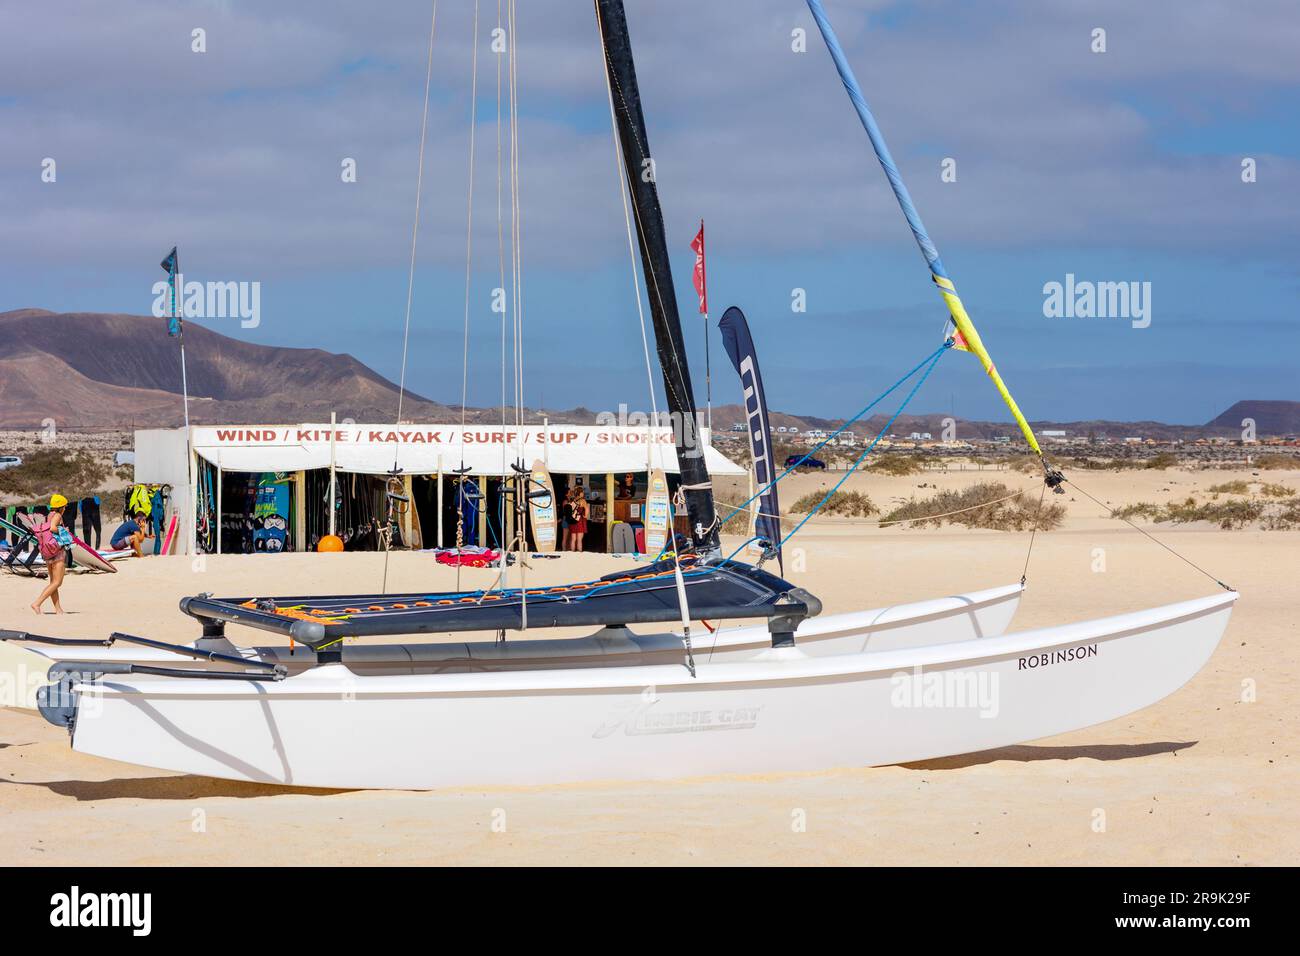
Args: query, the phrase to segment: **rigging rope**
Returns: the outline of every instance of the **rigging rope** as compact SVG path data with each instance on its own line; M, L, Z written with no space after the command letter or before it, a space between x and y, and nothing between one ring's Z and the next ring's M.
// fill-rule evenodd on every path
M1046 491L1049 486L1045 481L1042 487L1033 525L1031 529L1031 533L1022 574L1020 581L1022 587L1026 584L1028 568L1041 518L1042 505L1045 498Z
M928 358L923 372L908 394L898 408L863 452L855 461L853 465L822 499L788 534L784 535L780 543L782 546L810 520L826 503L871 452L928 378L945 352L952 347L953 342L950 338ZM908 377L914 374L914 370L908 373Z
M933 361L951 346L946 340L942 345L929 354L888 388L873 399L865 406L797 460L746 500L733 508L733 512L742 510L758 499L778 483L870 411L877 405L900 387L925 366ZM858 462L862 461L866 453L859 458Z
M425 146L427 135L427 124L432 72L438 1L433 0L431 18L418 159L417 184L414 208L414 218L408 276L408 291L406 301L402 355L400 371L396 423L400 427L404 401L414 277L419 231ZM381 593L386 593L389 553L387 549L385 553ZM398 459L395 451L394 472L398 472Z
M462 392L461 397L461 425L460 448L461 466L464 467L464 431L466 423L466 404L467 400L469 325L471 288L474 184L476 142L478 37L479 29L479 1L475 0L474 8L471 79L466 234L466 259L464 289Z
M1127 518L1120 515L1115 511L1080 487L1073 479L1064 479L1090 500L1107 511L1109 516L1124 522L1134 529L1220 586L1227 591L1236 591L1232 587L1216 577L1208 571L1193 562Z
M522 291L522 214L520 170L520 144L518 110L517 53L517 17L516 0L507 0L509 65L511 154L512 246L512 290L511 297L513 322L516 444L515 453L522 463L522 452L519 442L523 419L523 347L522 334L523 314ZM514 482L517 551L520 580L522 629L527 630L527 591L525 584L524 550L526 530L523 526L521 506L525 500L522 496L526 486L520 482L520 473L516 471ZM502 574L506 571L506 559L503 551ZM502 441L504 473L505 437L503 433ZM506 488L506 478L503 473L502 489Z
M638 315L652 416L647 426L648 465L653 465L653 452L657 449L652 436L652 428L660 423L652 364L649 351L644 307L637 272L637 254L633 235L632 214L636 213L638 230L643 231L638 209L629 210L629 196L631 185L627 178L619 138L613 85L609 69L605 69L605 75L618 187L624 213L634 294ZM676 590L682 622L687 667L692 677L696 676L690 628L690 615L676 539L675 511L670 504L668 538L672 545ZM653 271L647 274L647 294L653 286L656 296L660 294ZM604 25L597 5L597 23L602 51L604 48ZM679 486L678 495L684 497Z

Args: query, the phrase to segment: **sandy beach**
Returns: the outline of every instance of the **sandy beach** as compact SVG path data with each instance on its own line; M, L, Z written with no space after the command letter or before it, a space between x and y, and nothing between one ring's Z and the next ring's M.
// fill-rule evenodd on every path
M817 773L426 792L309 792L162 773L73 753L64 733L28 710L0 709L0 863L25 865L324 864L963 864L1257 865L1294 863L1300 852L1300 779L1295 758L1300 741L1300 630L1295 613L1300 532L1143 524L1187 557L1242 592L1227 633L1211 661L1187 686L1155 706L1110 723L1016 747L906 766L835 769ZM123 561L116 575L76 575L63 588L67 616L35 618L27 608L39 585L11 575L0 576L0 626L66 636L103 636L116 629L176 642L194 638L194 624L175 609L179 597L195 593L329 593L378 588L384 558L377 554L208 557L197 569L187 557ZM818 519L804 529L787 561L787 577L821 596L829 613L1013 583L1022 574L1029 534L954 528L877 528L870 520ZM1076 493L1067 495L1064 526L1037 536L1016 630L1086 619L1213 593L1217 585ZM1175 470L1077 473L1081 486L1112 507L1136 501L1170 502L1250 472ZM1038 492L1034 478L1014 473L949 472L904 476L855 475L849 486L865 491L881 506L988 479ZM396 591L453 587L456 574L422 554L396 553L390 557L389 586ZM558 583L619 568L619 559L585 554L535 563L529 581ZM834 475L799 475L783 493L787 502L836 480ZM1300 471L1272 471L1261 478L1300 490ZM466 570L463 584L482 587L494 572Z

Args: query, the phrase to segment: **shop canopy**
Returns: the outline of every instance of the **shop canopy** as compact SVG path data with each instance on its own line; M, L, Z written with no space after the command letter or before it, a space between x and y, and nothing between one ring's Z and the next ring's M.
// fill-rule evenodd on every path
M462 430L459 425L305 424L293 425L194 427L194 452L223 471L246 472L293 472L330 467L331 459L339 472L381 475L397 470L404 474L449 474L466 467L469 473L488 476L509 474L511 463L522 460L527 467L541 459L553 474L619 474L661 467L668 473L678 473L673 433L670 427L565 425L511 427L468 425ZM709 446L704 449L709 470L714 475L742 475L746 471Z

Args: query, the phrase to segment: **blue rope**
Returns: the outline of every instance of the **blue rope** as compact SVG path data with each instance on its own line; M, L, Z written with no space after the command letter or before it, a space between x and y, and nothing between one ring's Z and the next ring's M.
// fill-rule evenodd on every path
M782 546L796 533L820 510L874 448L906 407L929 376L946 350L952 347L953 342L950 338L927 360L929 365L895 412L863 452L841 478L821 500L780 542Z
M752 496L737 506L723 505L736 513L742 511L806 461L901 386L927 364L936 361L952 343L946 340L942 345L924 359L842 425Z

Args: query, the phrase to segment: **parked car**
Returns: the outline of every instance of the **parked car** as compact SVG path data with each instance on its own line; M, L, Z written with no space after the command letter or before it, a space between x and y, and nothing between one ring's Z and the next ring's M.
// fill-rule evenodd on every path
M785 461L784 468L791 468L797 464L800 469L825 470L827 466L825 462L816 458L808 458L800 462L802 456L796 455L789 455Z
M21 457L11 456L0 456L0 470L17 467L23 464Z

